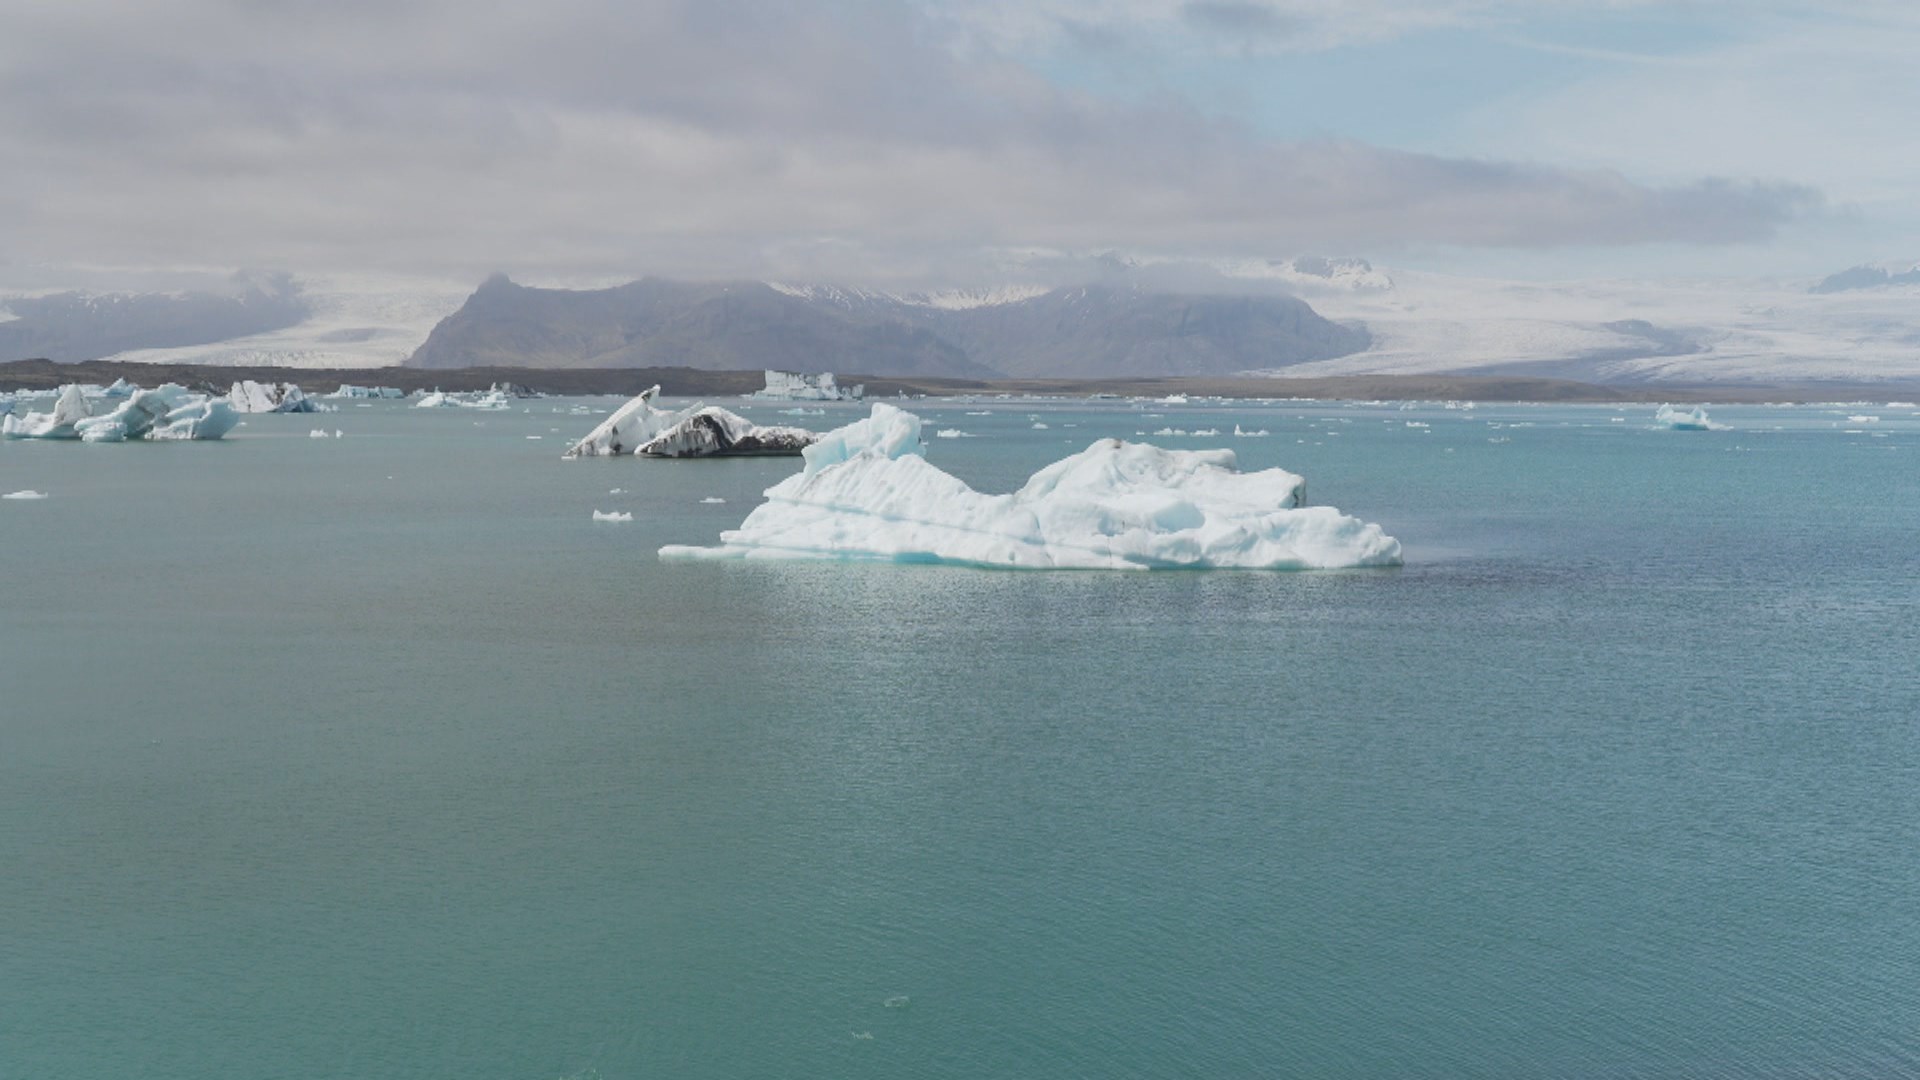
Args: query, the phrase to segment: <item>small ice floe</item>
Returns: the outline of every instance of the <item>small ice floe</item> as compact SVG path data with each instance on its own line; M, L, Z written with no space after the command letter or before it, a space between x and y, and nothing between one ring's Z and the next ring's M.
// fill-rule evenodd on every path
M946 439L971 438L970 434L958 429L949 428L936 431L936 437Z
M1689 411L1683 411L1664 403L1655 413L1655 423L1671 430L1705 431L1712 430L1726 430L1728 426L1710 421L1704 407L1698 406Z
M309 433L309 438L316 439L325 439L330 437L328 432L323 429L312 429Z
M1429 429L1431 424L1419 421L1405 421L1405 427L1415 429Z
M1880 417L1876 415L1848 415L1847 422L1854 424L1871 424L1880 422Z
M1036 422L1031 425L1032 430L1049 430L1049 425L1043 422Z
M632 513L617 511L611 512L605 512L595 509L592 514L592 520L596 522L632 522Z
M1152 432L1152 436L1161 437L1185 436L1189 433L1186 430L1169 427L1163 427Z
M535 434L524 436L528 440L541 440L543 436Z
M0 499L13 500L39 500L49 498L47 493L35 490L27 489L12 492L0 495Z
M972 416L985 416L992 415L992 410L982 410L980 411L969 411L965 413L965 415Z
M1207 428L1205 429L1197 429L1192 432L1193 436L1198 437L1215 437L1220 435L1220 431L1215 428Z
M1270 432L1266 429L1261 429L1253 431L1243 430L1237 423L1232 434L1236 437L1246 438L1263 437L1270 437Z
M609 495L618 495L624 493L624 489L616 487L617 488L609 489Z
M701 504L717 505L726 503L726 498L709 496L702 499Z
M825 410L821 408L812 408L797 407L788 409L777 410L780 415L801 416L825 416ZM749 408L743 405L743 409Z
M871 1041L874 1037L870 1031L865 1032L850 1032L853 1039L861 1041Z
M910 999L908 995L895 995L885 999L883 1003L884 1007L892 1009L905 1008L910 1004Z

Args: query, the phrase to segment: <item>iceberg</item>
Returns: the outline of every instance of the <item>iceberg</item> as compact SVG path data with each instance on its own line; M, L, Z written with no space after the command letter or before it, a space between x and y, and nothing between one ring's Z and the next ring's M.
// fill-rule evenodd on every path
M759 456L798 454L819 436L802 428L757 425L723 408L698 405L676 411L658 409L653 403L661 392L657 384L629 401L563 454L564 459L631 454L655 457Z
M592 513L592 520L596 522L632 522L632 516L630 512L615 511L611 512L605 512L595 509Z
M860 400L864 395L864 385L860 384L847 388L838 387L834 373L808 374L768 369L764 371L765 387L747 396L755 399L786 401L825 401Z
M31 413L23 417L9 416L0 421L0 429L8 439L79 439L89 442L122 442L131 439L168 440L214 440L223 437L239 420L225 399L211 399L175 384L166 384L153 390L135 390L120 401L111 411L91 417L83 386L63 386L52 413Z
M233 383L227 399L234 410L240 413L307 413L320 411L320 407L295 384L258 383L251 379Z
M658 554L665 559L819 559L949 564L1017 569L1139 569L1196 568L1323 569L1399 565L1402 547L1378 527L1326 507L1304 506L1305 480L1278 468L1242 473L1230 449L1178 451L1107 438L1034 474L1018 491L1001 495L980 493L927 461L919 416L877 403L870 417L825 434L803 452L804 469L766 491L766 498L737 529L721 533L719 547L664 546Z
M8 415L0 419L0 433L10 439L76 439L80 437L75 425L89 417L90 409L83 388L76 384L69 384L61 388L52 410L46 413L30 412L22 416Z
M29 489L25 489L0 495L0 499L25 501L30 500L42 500L48 498L47 493Z
M1655 413L1655 423L1671 430L1705 431L1710 430L1727 430L1727 425L1714 422L1709 419L1704 407L1697 406L1689 411L1683 411L1664 403Z
M170 412L145 435L147 439L155 441L211 441L220 439L239 423L239 416L226 398L208 398L191 402Z
M327 399L399 399L405 397L405 392L397 388L364 386L342 383L337 390L324 396Z
M81 439L88 442L119 442L144 436L168 417L174 410L195 402L200 397L175 384L166 384L154 390L135 390L110 412L75 422L75 429Z

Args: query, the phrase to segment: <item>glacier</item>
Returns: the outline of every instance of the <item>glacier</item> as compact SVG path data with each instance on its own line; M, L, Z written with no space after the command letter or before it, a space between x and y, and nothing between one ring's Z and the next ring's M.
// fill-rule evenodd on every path
M656 457L766 456L798 454L818 437L813 432L796 427L760 426L726 409L698 404L676 411L659 409L653 403L661 393L657 384L626 403L563 454L565 459L629 454Z
M803 452L803 470L774 486L738 529L722 532L718 547L666 546L658 552L663 559L817 559L949 564L1014 569L1110 569L1239 568L1289 570L1393 566L1402 562L1401 545L1379 527L1327 507L1304 506L1305 479L1279 468L1241 473L1232 450L1173 450L1107 438L1038 471L1018 491L1001 495L981 493L927 461L920 417L886 404L875 404L869 417L826 434Z

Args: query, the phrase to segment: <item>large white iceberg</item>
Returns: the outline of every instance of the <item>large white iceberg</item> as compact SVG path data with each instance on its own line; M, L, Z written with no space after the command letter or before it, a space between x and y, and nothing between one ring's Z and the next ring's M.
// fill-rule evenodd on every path
M877 403L870 417L827 434L804 451L804 470L773 487L738 529L722 533L720 547L662 547L662 558L813 559L939 563L1026 569L1129 569L1192 568L1321 569L1399 565L1401 546L1378 527L1326 507L1303 507L1304 479L1279 468L1240 473L1232 450L1174 451L1107 438L1034 474L1020 490L1004 495L982 494L926 461L920 417Z
M23 417L9 416L0 421L0 431L12 439L79 439L90 442L120 442L132 439L169 440L214 440L223 437L239 420L226 399L205 397L172 383L152 390L134 389L128 397L102 399L117 402L111 410L93 417L82 386L64 386L51 413L31 413Z
M814 432L795 427L761 426L725 409L696 404L681 410L664 410L653 406L661 388L655 385L629 401L564 453L563 458L633 455L663 457L754 456L797 454L817 438Z
M291 383L277 384L271 383L263 384L249 379L233 383L228 397L231 407L239 413L308 413L322 411L322 407L303 393L299 386Z
M76 439L80 437L75 424L88 418L90 407L83 388L75 383L62 386L51 412L30 412L22 416L8 415L0 419L0 432L10 439Z

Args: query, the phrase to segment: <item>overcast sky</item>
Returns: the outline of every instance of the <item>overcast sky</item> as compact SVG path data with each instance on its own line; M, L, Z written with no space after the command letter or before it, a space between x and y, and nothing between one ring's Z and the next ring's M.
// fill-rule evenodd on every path
M530 281L733 275L883 285L987 284L1034 262L1106 252L1197 259L1352 253L1381 263L1519 276L1823 273L1865 259L1920 258L1919 6L1905 2L1541 0L993 0L964 4L389 0L0 0L0 283L58 285L86 270L94 281L156 268L404 273L472 281L497 268Z

